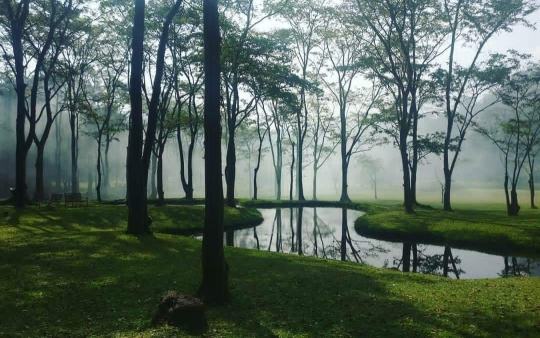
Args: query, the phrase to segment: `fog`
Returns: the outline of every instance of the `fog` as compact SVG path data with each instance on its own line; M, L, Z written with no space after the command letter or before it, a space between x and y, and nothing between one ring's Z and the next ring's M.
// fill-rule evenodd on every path
M477 133L469 130L453 179L454 198L458 201L468 202L477 201L504 202L503 186L504 168L499 153L493 144ZM399 152L392 143L377 146L354 157L349 169L349 193L352 199L370 199L375 197L373 175L365 164L366 160L377 161L377 194L379 199L402 199L402 175ZM45 149L45 176L46 194L70 190L70 172L71 160L67 114L61 113L55 122ZM9 83L4 83L0 95L0 197L5 198L10 196L9 188L14 186L15 172L15 120L16 102L13 90ZM540 46L536 31L528 27L518 26L511 32L504 32L491 39L482 55L483 59L493 52L505 52L511 49L532 54L535 61L540 57ZM125 197L125 187L127 132L123 132L112 142L108 157L109 161L108 186L104 188L104 199L121 199ZM90 197L95 197L96 165L97 153L96 142L88 135L93 128L80 122L79 161L80 190ZM430 155L422 161L418 171L418 196L420 201L438 202L441 198L441 186L444 181L441 156ZM173 135L167 142L164 155L164 191L167 198L184 197L181 184L178 145ZM237 141L237 171L236 188L238 198L250 198L253 193L253 171L257 155L255 151L249 152L248 145ZM334 199L340 195L340 155L337 147L334 153L320 170L318 181L318 197L322 199ZM259 198L275 198L274 170L268 142L266 137L259 176ZM204 190L204 176L202 143L200 131L194 155L194 197L202 197ZM426 114L418 126L420 135L444 130L445 124L444 116ZM312 171L309 144L308 140L305 149L304 189L306 197L312 197ZM289 184L290 148L285 141L284 153L282 198L287 197ZM30 196L34 188L34 172L35 150L33 146L27 159L28 167L27 182ZM466 64L473 54L469 46L460 46L456 56L460 63ZM266 31L284 23L269 20L260 27L259 31ZM483 113L480 119L489 120L494 112L505 108L498 106ZM529 19L532 24L540 23L540 13L534 12ZM226 142L223 138L223 166L225 166ZM526 180L521 180L520 189L526 190ZM152 179L149 180L148 194L152 193Z
M454 187L456 200L466 202L481 201L504 202L504 195L502 187L504 170L499 153L491 143L479 134L471 132L465 144L460 163L456 168ZM400 200L401 196L402 175L399 154L393 145L385 144L358 155L352 161L349 176L349 186L351 199L374 199L374 189L369 170L363 166L366 158L380 161L377 176L378 199ZM69 191L71 158L69 148L69 126L66 115L60 114L55 123L45 151L46 192L51 193ZM12 91L5 88L0 96L1 117L0 186L0 197L7 198L14 181L15 120L14 115L16 100ZM127 139L127 132L123 132L111 146L109 155L110 185L103 195L107 199L121 199L125 197L125 171ZM91 128L82 124L79 145L79 166L80 190L95 198L96 163L97 153L96 142L83 131ZM442 164L440 157L432 155L423 161L419 169L418 193L420 201L438 202L441 198ZM181 184L178 145L175 138L171 137L167 144L164 156L164 189L166 198L177 198L185 196ZM254 148L250 155L246 144L238 143L237 147L238 153L236 189L240 198L252 197L253 192L253 171L257 155ZM340 193L340 160L337 148L324 166L320 169L317 188L319 199L336 199ZM274 170L268 142L266 139L259 174L259 198L275 198ZM199 138L194 155L194 197L202 197L204 193L204 176L202 142ZM444 128L444 119L430 115L423 119L419 127L420 133L427 133ZM312 196L312 175L310 149L306 148L304 188L307 199ZM285 146L282 189L284 197L288 196L290 156L290 150ZM34 173L35 149L31 149L28 159L28 184L30 194L34 188ZM485 112L483 119L489 119L491 113L502 107L497 107ZM523 197L526 193L526 180L522 180ZM57 164L56 157L58 149L60 157ZM148 193L153 192L150 183ZM89 184L93 188L88 192Z

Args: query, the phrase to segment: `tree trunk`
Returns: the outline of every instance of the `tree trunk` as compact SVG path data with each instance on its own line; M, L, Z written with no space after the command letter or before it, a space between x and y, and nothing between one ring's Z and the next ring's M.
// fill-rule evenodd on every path
M452 211L451 200L451 191L452 177L451 172L445 169L444 171L445 179L443 193L443 200L444 210L447 211Z
M410 178L411 182L410 193L410 198L413 205L418 205L417 196L417 182L418 160L418 115L417 104L416 89L414 89L411 94L411 112L413 116L412 133L412 140L413 154Z
M292 158L290 170L290 180L289 195L289 199L292 200L293 200L293 196L294 178L295 158L294 145L295 144L292 144L292 150L291 154Z
M151 159L150 184L150 188L151 190L150 195L150 199L156 199L157 197L157 185L156 181L157 171L157 156L153 155Z
M146 192L147 188L146 186L147 178L143 177L144 173L143 163L141 160L142 154L144 126L143 125L143 113L142 94L141 90L142 86L144 47L143 48L144 38L145 0L135 0L134 22L132 32L132 53L130 86L129 90L131 109L130 116L131 122L128 140L127 183L128 225L127 232L136 235L143 235L149 233L149 222L147 213Z
M56 193L60 193L62 190L61 188L63 180L62 173L62 151L61 147L62 143L61 125L62 125L61 121L61 117L59 116L55 124L55 167L56 181L55 185Z
M71 193L79 193L79 188L78 165L78 118L73 112L70 116L71 145Z
M24 26L28 15L28 0L21 8L20 16L16 19L12 19L11 24L11 41L13 50L15 67L15 76L17 99L16 136L16 154L15 173L16 177L15 188L15 206L18 208L25 208L27 198L26 171L26 159L27 153L25 143L25 125L27 112L26 103L26 93L24 57L23 43L22 42Z
M226 159L225 178L226 176L226 202L227 206L232 207L236 207L235 194L235 188L236 166L236 157L235 134L235 121L229 123L229 130Z
M316 201L317 199L317 182L318 170L316 165L314 165L313 170L313 200Z
M257 181L258 173L260 168L262 153L262 147L264 139L264 136L263 138L259 138L259 140L258 153L256 166L254 170L254 174L253 185L254 183L253 192L253 199L257 201L258 195L258 188Z
M404 204L404 208L407 213L414 213L413 202L411 198L410 174L409 167L407 149L403 142L400 146L400 150L402 163L403 177L403 182Z
M511 216L518 216L520 209L519 203L518 200L517 189L515 185L513 183L510 193L510 203L508 209L508 215Z
M97 162L96 164L97 176L96 193L97 201L101 203L102 201L101 191L102 187L102 157L101 144L102 139L101 134L98 138L97 151Z
M205 162L205 224L203 233L202 254L202 280L198 294L206 304L224 304L229 297L228 282L228 268L225 258L223 246L223 234L224 228L223 219L224 213L221 162L221 126L220 103L220 40L218 7L217 0L204 0L203 4L204 42L204 73L205 93L204 101Z
M102 192L103 196L107 199L108 198L109 190L111 185L110 178L109 152L110 148L110 142L107 138L105 148L103 165L104 165L103 171L102 174L103 179L102 188Z
M342 179L342 190L340 200L340 202L345 203L347 203L352 202L351 201L348 195L348 162L346 157L344 158L342 157L341 165Z
M35 173L36 177L35 178L35 188L34 199L37 201L42 201L45 199L44 178L44 144L38 144L36 147L37 154L36 152Z
M530 203L531 209L537 209L537 207L535 203L535 189L534 172L532 171L529 175L529 181L528 179L530 194Z
M298 137L297 154L297 178L296 176L297 184L297 190L298 200L300 201L304 201L305 199L303 189L303 141L302 137Z
M195 138L193 137L190 143L188 151L188 176L187 180L186 199L192 201L193 199L193 190L194 192L193 183L193 155L195 142Z
M157 161L157 185L158 201L158 205L164 205L165 203L164 195L163 178L163 152L164 148L159 150L159 155Z
M340 103L340 141L341 163L341 173L342 177L341 192L340 202L349 203L350 199L348 193L348 171L347 138L347 131L346 108L345 103Z

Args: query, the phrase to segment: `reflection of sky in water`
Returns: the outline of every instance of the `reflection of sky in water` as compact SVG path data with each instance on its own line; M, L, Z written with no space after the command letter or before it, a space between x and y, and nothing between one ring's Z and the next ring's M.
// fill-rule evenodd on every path
M302 215L301 232L299 232L297 223L298 209L260 209L265 221L259 227L240 230L234 232L234 246L239 247L277 252L298 253L300 249L304 255L308 255L331 259L341 259L342 249L341 245L342 233L342 210L334 208L303 208ZM401 268L403 244L376 240L360 236L354 229L354 221L364 213L348 209L346 218L349 237L346 237L346 260L362 262L376 267ZM499 277L505 270L505 261L504 257L472 251L457 249L451 249L451 253L459 273L459 278L480 278ZM418 252L418 272L424 272L443 274L443 257L446 249L441 246L419 244L417 248ZM508 274L525 274L528 270L531 275L540 276L540 262L526 259L509 257L507 267ZM448 276L455 278L450 260ZM411 254L411 272L413 265L413 260ZM299 246L299 235L302 240Z

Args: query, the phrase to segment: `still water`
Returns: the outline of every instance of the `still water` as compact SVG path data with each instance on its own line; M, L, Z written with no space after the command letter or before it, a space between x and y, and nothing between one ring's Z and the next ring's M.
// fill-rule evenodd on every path
M505 257L448 247L415 243L396 243L366 238L357 234L354 228L354 221L364 213L358 211L335 208L285 208L281 209L260 209L264 222L256 227L228 232L226 236L227 244L237 247L320 257L368 264L373 266L397 269L407 272L415 272L435 274L461 279L492 278L511 275L540 276L540 261L521 257Z

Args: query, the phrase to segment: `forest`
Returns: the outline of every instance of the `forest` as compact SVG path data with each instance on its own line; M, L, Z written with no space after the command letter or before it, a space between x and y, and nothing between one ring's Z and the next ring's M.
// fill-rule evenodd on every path
M540 325L540 213L537 191L540 172L540 51L538 0L21 0L0 0L0 319L0 336L47 337L307 336L489 336L537 336Z

